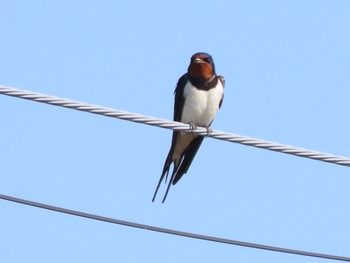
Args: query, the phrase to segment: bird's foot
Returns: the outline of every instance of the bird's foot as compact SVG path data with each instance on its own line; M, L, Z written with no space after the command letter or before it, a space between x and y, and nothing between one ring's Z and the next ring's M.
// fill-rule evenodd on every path
M190 132L194 132L197 128L197 127L198 126L193 123L189 123L190 128L189 129Z
M212 129L208 127L206 127L207 133L206 137L207 136L208 137L211 132L212 134Z

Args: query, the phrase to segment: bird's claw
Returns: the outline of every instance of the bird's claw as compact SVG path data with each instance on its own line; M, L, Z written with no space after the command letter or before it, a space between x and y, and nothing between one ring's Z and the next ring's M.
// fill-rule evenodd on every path
M189 123L190 129L189 127L189 131L193 133L197 128L198 128L196 124L192 123ZM211 132L212 134L212 129L209 127L205 127L206 129L206 136L208 137Z
M193 123L189 123L190 128L189 129L190 132L194 132L197 128L197 127L198 126Z
M207 132L206 136L208 137L211 132L212 134L212 129L208 127L206 127Z

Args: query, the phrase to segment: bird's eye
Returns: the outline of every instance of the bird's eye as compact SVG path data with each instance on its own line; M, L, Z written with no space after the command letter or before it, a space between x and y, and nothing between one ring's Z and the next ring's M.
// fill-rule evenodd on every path
M204 62L211 63L212 59L211 61L211 58L207 57L203 60L206 61Z

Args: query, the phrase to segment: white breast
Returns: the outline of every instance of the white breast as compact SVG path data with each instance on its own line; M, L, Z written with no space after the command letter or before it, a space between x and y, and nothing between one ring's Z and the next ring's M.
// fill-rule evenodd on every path
M203 126L207 127L214 119L215 115L219 108L219 104L223 96L224 92L224 88L220 81L218 81L217 86L207 91L198 89L193 86L189 81L184 89L184 96L185 100L184 107L181 118L181 122L187 123L191 123L195 124L199 126Z

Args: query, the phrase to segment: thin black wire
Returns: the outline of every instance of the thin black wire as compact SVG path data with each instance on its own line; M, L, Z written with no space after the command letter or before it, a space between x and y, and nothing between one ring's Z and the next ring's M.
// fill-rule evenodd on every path
M246 242L239 241L211 236L204 235L186 232L163 228L142 224L111 218L87 213L77 211L41 203L9 196L0 194L0 199L18 203L52 211L58 212L95 220L137 228L141 229L186 237L214 242L223 243L227 244L271 251L313 257L320 258L350 262L350 257L338 256L334 255L317 253L311 252L278 247L265 245Z

